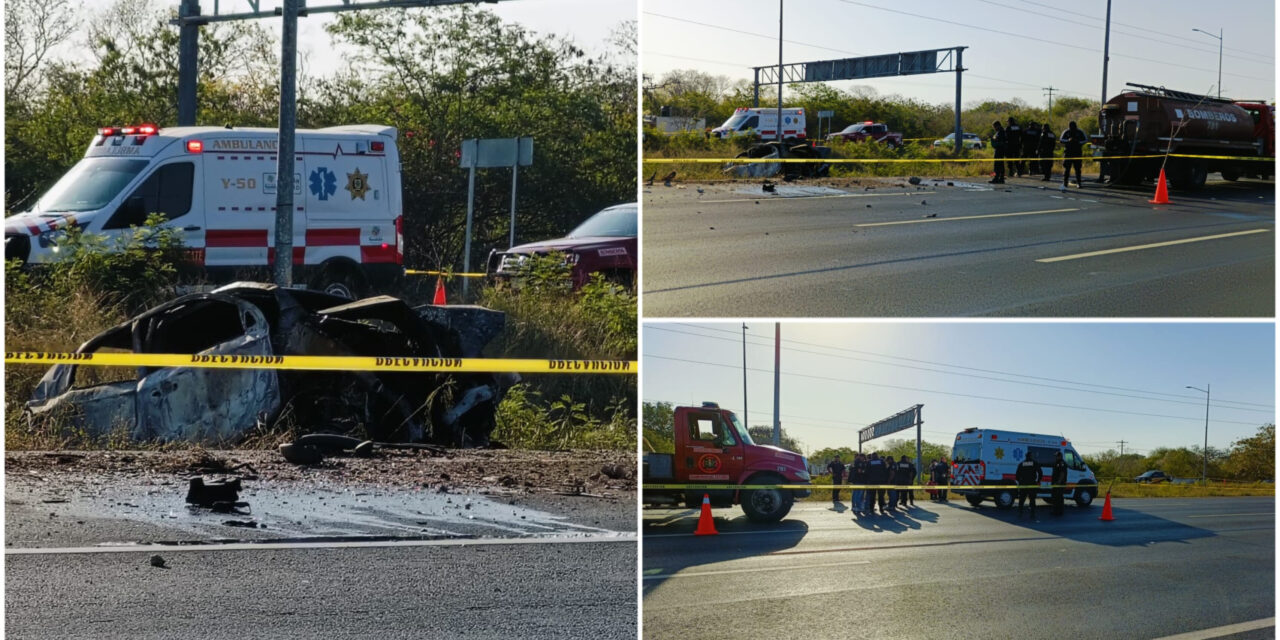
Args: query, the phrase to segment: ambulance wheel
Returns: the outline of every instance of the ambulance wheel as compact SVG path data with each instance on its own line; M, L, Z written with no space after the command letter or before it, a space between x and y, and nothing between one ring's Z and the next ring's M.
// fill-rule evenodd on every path
M313 288L329 294L355 300L363 296L364 290L364 284L363 279L354 267L335 262L325 266L313 284Z
M777 489L760 489L756 490L744 491L741 499L742 507L749 520L754 522L769 523L778 522L788 514L793 505L794 497L789 490ZM783 481L776 476L757 477L751 479L750 484L765 484Z
M1076 505L1082 508L1089 507L1093 500L1096 494L1096 488L1090 487L1082 487L1077 489L1074 498Z
M997 508L1002 509L1009 509L1014 506L1015 498L1015 492L1011 489L1003 489L994 494L994 498Z
M977 495L965 495L966 499L969 504L974 507L978 507L982 502L982 497Z

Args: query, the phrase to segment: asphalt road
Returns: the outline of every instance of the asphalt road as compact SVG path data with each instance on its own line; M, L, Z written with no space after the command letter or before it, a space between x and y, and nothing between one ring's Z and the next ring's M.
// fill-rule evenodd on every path
M634 499L618 502L588 497L568 498L366 488L264 487L241 495L249 504L247 515L221 515L182 506L182 491L171 486L123 486L69 491L39 478L9 478L6 488L6 638L160 639L165 638L634 638L637 630ZM227 526L230 520L253 521L266 529ZM165 567L151 566L152 554L163 557Z
M1068 505L1065 516L1053 517L1045 507L1035 520L989 506L974 509L961 500L942 505L923 499L907 515L857 518L826 503L802 503L776 526L747 523L740 510L716 509L718 537L693 537L697 512L647 509L643 512L643 626L645 638L698 637L711 628L720 637L870 638L1046 638L1101 639L1160 638L1192 631L1190 638L1275 638L1275 499L1269 498L1126 499L1113 501L1114 522L1100 522L1101 500L1086 510Z
M1150 206L1151 188L1104 187L1095 183L1061 192L1056 183L1014 178L998 189L983 182L927 181L916 187L899 180L824 180L824 186L778 184L778 194L763 193L758 182L647 187L644 194L642 290L646 317L864 317L1037 316L1060 317L1272 317L1275 309L1275 202L1273 182L1213 180L1197 194L1171 193L1172 205Z

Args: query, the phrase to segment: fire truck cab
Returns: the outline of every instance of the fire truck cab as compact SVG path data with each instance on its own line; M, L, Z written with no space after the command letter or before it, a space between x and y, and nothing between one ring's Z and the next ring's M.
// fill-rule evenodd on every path
M1071 498L1081 507L1088 507L1098 493L1096 476L1066 438L1059 436L1024 433L991 429L969 428L957 434L952 454L951 490L963 495L972 506L979 506L983 500L992 499L998 508L1007 509L1013 506L1016 494L1015 470L1029 451L1041 468L1041 489L1037 495L1048 498L1051 494L1050 481L1056 453L1061 453L1068 467L1068 482L1063 496Z

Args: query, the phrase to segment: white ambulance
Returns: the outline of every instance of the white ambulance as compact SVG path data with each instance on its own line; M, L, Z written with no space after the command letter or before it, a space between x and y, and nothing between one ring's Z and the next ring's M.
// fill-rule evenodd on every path
M1066 438L1050 435L1043 435L988 429L969 428L958 434L953 448L950 481L952 490L965 496L968 502L976 507L985 499L992 499L998 508L1005 509L1012 507L1017 496L1016 489L1004 487L1015 485L1015 469L1029 451L1041 468L1041 484L1043 488L1037 495L1047 498L1051 496L1050 482L1056 453L1061 453L1068 468L1067 487L1064 491L1064 498L1073 499L1081 507L1089 506L1098 492L1096 476Z
M150 213L161 213L179 230L190 260L203 268L208 280L215 282L250 279L269 280L274 244L278 131L258 128L179 127L162 129L145 125L100 128L84 157L26 212L5 219L5 258L33 265L59 260L59 240L68 225L78 225L84 232L112 237L128 233L131 225L141 225ZM354 299L403 275L401 179L395 128L377 125L352 125L296 131L292 257L295 282Z
M711 134L717 137L725 137L750 133L763 140L773 140L777 137L778 108L737 108L732 116L721 125L711 130ZM782 108L782 135L784 140L801 141L806 139L806 124L804 108Z

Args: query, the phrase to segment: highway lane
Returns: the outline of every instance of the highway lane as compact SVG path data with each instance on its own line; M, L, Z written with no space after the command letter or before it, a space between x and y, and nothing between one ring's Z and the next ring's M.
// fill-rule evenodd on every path
M1100 522L1101 502L1085 510L1069 505L1063 517L1053 517L1045 507L1035 521L988 505L975 509L960 500L941 505L923 500L905 515L861 518L827 504L804 502L777 526L747 523L738 510L716 510L719 537L693 537L696 511L646 509L643 513L643 612L645 637L692 637L700 630L749 630L754 637L860 638L885 637L1151 638L1226 627L1197 637L1274 637L1275 567L1274 498L1115 499L1113 522Z
M644 195L643 289L646 317L726 316L835 317L928 316L1052 316L1057 317L1272 316L1274 312L1274 192L1272 182L1213 182L1197 195L1173 194L1173 205L1153 206L1146 189L1093 186L1061 192L1038 181L1014 180L998 189L981 183L930 181L914 187L896 180L830 181L826 187L778 185L781 195L764 194L755 183L742 182L684 188L648 187Z

